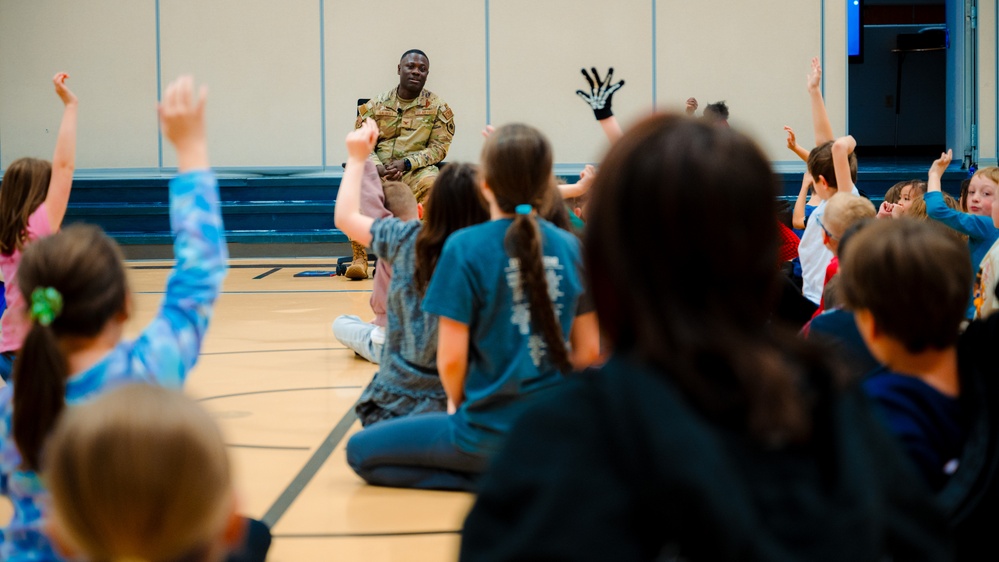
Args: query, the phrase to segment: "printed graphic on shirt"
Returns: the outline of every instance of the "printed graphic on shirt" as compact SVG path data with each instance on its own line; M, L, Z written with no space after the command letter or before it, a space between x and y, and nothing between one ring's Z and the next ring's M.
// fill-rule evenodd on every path
M531 318L529 301L522 287L520 263L518 258L509 258L507 266L504 270L507 283L512 292L512 300L511 323L517 326L520 334L528 336L528 345L533 364L539 368L546 351L547 346L543 338L539 335L531 333ZM565 294L561 289L561 283L564 278L564 267L557 256L543 256L543 263L548 294L551 301L557 318L561 313L563 305L557 300Z

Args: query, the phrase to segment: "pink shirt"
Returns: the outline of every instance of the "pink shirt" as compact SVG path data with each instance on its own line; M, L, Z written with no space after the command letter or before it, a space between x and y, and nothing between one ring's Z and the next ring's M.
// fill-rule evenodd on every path
M386 208L383 188L375 166L369 159L365 165L364 175L362 177L360 209L361 213L374 219L392 216L391 212ZM372 293L369 303L375 315L373 324L383 327L387 326L386 302L388 290L391 280L391 268L387 262L378 261L375 272Z
M3 274L5 286L5 295L7 307L0 322L2 329L0 336L0 352L16 351L20 349L30 324L25 317L25 304L17 283L17 272L21 257L21 251L16 250L9 256L0 254L0 270ZM53 230L50 223L46 205L42 203L29 217L27 228L27 239L29 243L39 238L52 234Z

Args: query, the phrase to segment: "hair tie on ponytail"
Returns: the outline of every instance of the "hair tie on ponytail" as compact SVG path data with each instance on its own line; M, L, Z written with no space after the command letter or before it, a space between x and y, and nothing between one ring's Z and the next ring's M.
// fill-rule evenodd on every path
M533 212L533 207L528 204L522 204L516 206L515 210L516 214L521 215L529 215Z
M31 294L30 318L43 326L48 326L58 317L62 310L63 306L63 301L62 296L59 291L52 287L36 287Z

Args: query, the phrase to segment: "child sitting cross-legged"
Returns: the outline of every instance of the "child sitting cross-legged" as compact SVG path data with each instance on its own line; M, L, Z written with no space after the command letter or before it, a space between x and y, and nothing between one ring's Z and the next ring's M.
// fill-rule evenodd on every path
M377 219L367 215L361 209L361 186L367 158L377 137L377 125L367 122L349 135L347 144L349 156L335 209L336 225L358 243L371 247L380 259L380 263L392 265L392 276L386 303L387 317L386 339L378 372L362 394L355 409L362 425L367 426L383 420L445 410L447 401L437 369L438 325L436 316L424 313L420 305L445 243L453 231L488 220L488 214L480 195L476 168L468 164L452 163L441 171L427 199L425 222L390 217Z
M368 361L376 364L380 362L383 348L386 337L385 332L388 322L387 313L387 300L392 277L392 266L388 260L382 260L375 270L372 293L369 302L375 316L372 321L366 322L356 315L340 315L334 321L332 327L334 335L338 341ZM361 185L360 208L365 215L374 218L383 218L394 217L402 221L409 221L423 219L423 205L417 202L410 188L402 182L385 181L384 186L379 178L374 164L369 161L365 166Z
M476 481L502 443L516 418L537 398L564 381L569 370L590 365L600 353L595 314L585 297L578 239L539 217L553 192L552 149L545 136L530 126L514 124L500 127L487 138L482 154L481 192L488 202L491 221L454 232L445 242L423 300L423 312L439 317L436 363L452 414L432 413L380 422L353 435L347 445L347 462L367 483L397 487L474 490ZM361 128L347 137L352 161L363 162L378 131Z

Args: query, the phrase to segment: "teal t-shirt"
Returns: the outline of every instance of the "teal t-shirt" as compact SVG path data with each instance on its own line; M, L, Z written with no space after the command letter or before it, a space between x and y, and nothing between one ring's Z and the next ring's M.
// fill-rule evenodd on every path
M553 365L546 352L543 337L532 330L527 294L521 290L519 261L507 255L503 239L513 219L501 219L459 230L447 239L423 303L424 311L468 325L470 340L464 402L452 417L455 445L470 453L490 455L498 450L514 421L527 406L533 395L562 381L564 377ZM539 220L543 241L543 258L549 292L566 341L575 317L593 309L581 300L584 295L580 246L577 237L543 220Z

